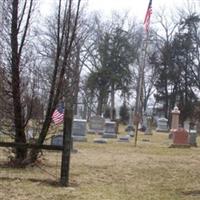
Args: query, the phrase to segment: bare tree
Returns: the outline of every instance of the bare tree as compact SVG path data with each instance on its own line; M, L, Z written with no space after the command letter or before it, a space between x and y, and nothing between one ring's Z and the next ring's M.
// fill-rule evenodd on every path
M25 71L24 71L26 64L31 60L27 60L27 52L28 44L29 46L28 38L34 6L33 0L28 1L26 0L21 1L15 0L10 1L4 1L3 8L3 20L4 24L1 36L1 40L4 47L4 52L2 52L3 60L1 67L3 73L2 75L3 91L4 95L0 97L3 102L6 101L6 109L14 123L15 135L15 142L22 143L26 143L25 128L27 123L27 119L25 119L23 103L24 87L25 79L23 79ZM16 159L15 157L16 164L21 164L27 155L27 150L20 148L16 148Z
M65 99L69 98L68 101L66 100L65 110L65 114L64 133L71 133L71 128L73 116L73 97L71 100L72 94L72 87L75 85L72 79L73 75L75 69L71 68L70 61L70 57L75 40L77 32L77 26L79 17L80 7L81 0L76 1L72 0L59 0L56 19L57 20L55 25L56 29L54 29L55 37L55 50L54 63L49 94L47 109L43 125L38 139L36 143L40 145L43 143L47 135L51 122L51 117L59 101L64 93ZM36 150L32 150L31 153L30 161L33 162L37 159L38 151Z

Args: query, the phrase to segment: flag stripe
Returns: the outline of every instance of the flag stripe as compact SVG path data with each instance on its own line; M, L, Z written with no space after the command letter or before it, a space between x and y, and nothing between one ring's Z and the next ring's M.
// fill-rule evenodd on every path
M150 19L152 12L152 0L150 0L149 3L145 16L144 23L145 30L148 32L149 27L150 23Z
M64 114L64 107L61 106L57 108L54 112L52 116L52 119L53 121L56 125L62 123L63 122Z

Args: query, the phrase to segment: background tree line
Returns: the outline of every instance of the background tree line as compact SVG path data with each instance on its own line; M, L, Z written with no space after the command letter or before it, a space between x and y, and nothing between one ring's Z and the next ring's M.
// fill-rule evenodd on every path
M182 123L187 117L199 116L200 64L200 35L199 28L200 18L199 13L189 10L176 13L176 20L170 17L166 18L163 13L157 15L157 24L150 29L148 41L147 56L144 56L145 33L142 26L136 19L132 18L125 12L123 16L116 12L108 19L103 18L99 13L86 14L84 4L79 0L60 0L56 1L54 12L43 20L38 19L40 1L25 0L21 1L13 0L3 2L3 24L0 37L0 44L2 48L0 60L0 127L2 132L14 138L16 142L27 143L26 135L30 120L38 125L35 134L35 144L43 144L53 123L51 117L59 102L65 101L65 117L64 132L70 132L73 119L73 115L77 113L77 106L80 102L85 105L87 117L93 114L101 115L109 110L110 119L115 119L116 97L120 98L121 113L127 121L127 115L125 111L133 107L138 91L139 70L145 59L145 66L143 76L143 99L142 104L144 113L151 101L162 103L165 116L170 119L170 112L176 103L181 110L181 119ZM25 165L36 160L38 152L34 150L29 151L18 148L16 152L15 163Z

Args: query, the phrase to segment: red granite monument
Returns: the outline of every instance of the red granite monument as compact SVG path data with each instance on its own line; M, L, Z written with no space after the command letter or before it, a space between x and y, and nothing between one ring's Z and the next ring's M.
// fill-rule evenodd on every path
M172 147L190 147L189 142L189 135L187 131L183 128L180 128L176 129L173 133L173 142Z

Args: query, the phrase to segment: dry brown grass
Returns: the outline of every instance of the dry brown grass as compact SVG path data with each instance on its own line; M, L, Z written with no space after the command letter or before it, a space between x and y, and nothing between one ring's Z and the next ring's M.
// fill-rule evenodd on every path
M62 188L57 185L59 177L59 169L60 153L54 152L45 152L45 159L40 167L29 167L25 170L4 168L2 165L0 168L0 199L7 200L31 200L40 199L51 200L49 199L60 200L68 199L73 200L181 200L200 200L200 175L199 171L200 165L200 148L181 149L169 148L170 142L166 133L154 133L153 136L146 136L140 133L137 147L134 147L134 139L129 143L120 143L115 139L109 140L108 144L97 144L93 143L94 135L88 135L88 143L75 143L75 148L78 149L78 153L72 154L71 159L70 182L70 187L66 188ZM0 159L3 160L2 149ZM146 142L143 139L150 141Z

